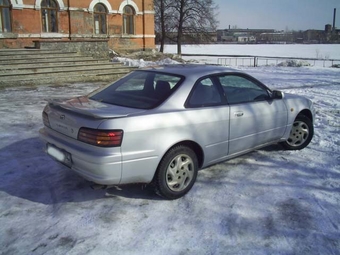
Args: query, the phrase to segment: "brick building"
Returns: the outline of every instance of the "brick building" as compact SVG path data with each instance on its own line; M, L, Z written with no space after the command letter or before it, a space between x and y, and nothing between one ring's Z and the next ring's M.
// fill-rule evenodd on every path
M155 47L153 0L0 0L0 48L17 48L30 47L34 45L34 41L76 41L107 40L108 44L111 49L150 49Z

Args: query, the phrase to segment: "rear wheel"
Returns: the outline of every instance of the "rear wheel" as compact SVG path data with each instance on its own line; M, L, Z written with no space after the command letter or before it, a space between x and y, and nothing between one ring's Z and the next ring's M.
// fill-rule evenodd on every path
M293 150L299 150L305 148L310 142L312 138L314 133L312 121L307 117L304 115L299 115L295 120L292 126L292 127L289 138L284 142L282 144L286 149Z
M162 197L169 199L176 199L181 197L185 195L193 186L197 176L198 169L198 165L197 156L191 148L184 146L179 145L173 148L168 151L163 158L160 163L156 172L154 180L154 184L156 193Z

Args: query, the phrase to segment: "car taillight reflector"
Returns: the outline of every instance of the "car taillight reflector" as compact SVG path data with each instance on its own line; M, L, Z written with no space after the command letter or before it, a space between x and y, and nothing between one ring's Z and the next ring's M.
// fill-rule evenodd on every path
M43 122L45 126L50 127L50 125L47 113L45 112L42 113Z
M82 141L83 142L97 146L104 147L117 147L121 145L123 136L123 131L121 130L102 130L85 128L81 128L79 131L78 136L78 140Z

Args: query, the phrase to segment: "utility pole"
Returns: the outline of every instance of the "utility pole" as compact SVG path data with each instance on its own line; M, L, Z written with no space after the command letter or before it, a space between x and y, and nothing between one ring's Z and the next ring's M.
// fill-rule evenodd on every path
M71 17L70 4L70 0L67 0L68 6L68 17L69 31L69 40L72 40L71 33Z
M146 32L145 25L146 21L145 23L145 0L142 0L143 16L143 51L145 51L146 42L145 33Z
M335 28L336 14L336 8L334 8L333 19L333 27L332 30L334 34L335 32Z

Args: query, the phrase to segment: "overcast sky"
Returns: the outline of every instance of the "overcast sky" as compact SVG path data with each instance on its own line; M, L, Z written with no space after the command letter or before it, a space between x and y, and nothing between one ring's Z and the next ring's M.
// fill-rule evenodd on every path
M340 0L215 0L215 3L219 6L218 11L219 29L227 29L229 25L232 27L255 29L256 28L264 28L280 30L284 30L287 28L291 30L324 29L326 24L333 24L333 11L335 7L337 10L336 27L340 28Z

